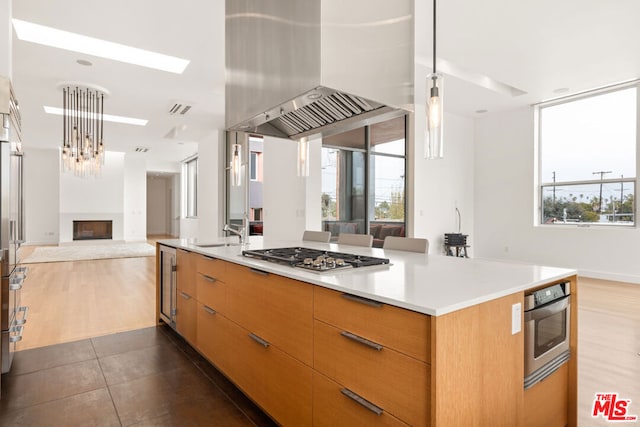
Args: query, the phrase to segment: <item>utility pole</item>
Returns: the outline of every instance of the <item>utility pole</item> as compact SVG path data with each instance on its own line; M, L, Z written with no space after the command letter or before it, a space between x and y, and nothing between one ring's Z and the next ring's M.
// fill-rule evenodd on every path
M556 180L556 172L554 171L553 170L552 174L553 188L553 196L552 201L553 199L553 206L555 210L556 197L555 192L556 194L556 188L555 184Z
M599 203L599 213L602 213L602 195L603 185L602 181L605 174L609 174L613 172L609 171L598 171L596 172L592 172L592 174L597 175L598 175L599 173L601 182L600 183Z

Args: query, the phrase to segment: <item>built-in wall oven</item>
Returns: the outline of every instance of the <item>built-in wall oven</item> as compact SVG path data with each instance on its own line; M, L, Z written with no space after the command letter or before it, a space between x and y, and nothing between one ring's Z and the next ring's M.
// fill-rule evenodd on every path
M160 285L160 318L171 327L175 329L176 325L177 272L176 274L177 266L176 249L169 246L159 245L159 255L160 275L159 279Z
M571 304L570 287L570 282L564 282L531 292L525 295L525 328L524 332L525 342L525 363L524 386L526 390L553 373L570 358L570 308Z

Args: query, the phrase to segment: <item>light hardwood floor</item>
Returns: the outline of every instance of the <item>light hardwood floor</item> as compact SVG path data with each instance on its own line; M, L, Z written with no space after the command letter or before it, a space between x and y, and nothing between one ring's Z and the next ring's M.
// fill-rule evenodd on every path
M17 345L17 350L23 350L147 327L155 325L155 256L98 260L27 264L28 275L21 293L21 304L29 307L28 319L23 338ZM21 257L26 257L35 247L24 246L21 250ZM170 236L156 236L148 238L148 242L153 245L159 238L170 238Z
M155 325L155 257L134 258L35 264L30 264L28 279L22 293L22 304L30 306L29 317L23 340L18 346L19 350L66 342ZM629 413L640 416L640 285L591 279L580 277L579 282L578 324L579 358L579 399L579 427L606 426L611 424L601 418L593 420L591 413L595 392L618 392L620 397L632 400ZM154 245L158 237L148 239Z
M578 418L580 427L603 426L613 425L601 417L594 419L591 415L595 393L612 392L619 392L619 398L632 399L629 414L640 416L640 285L583 278L579 278L578 329L578 349L579 353L578 364Z

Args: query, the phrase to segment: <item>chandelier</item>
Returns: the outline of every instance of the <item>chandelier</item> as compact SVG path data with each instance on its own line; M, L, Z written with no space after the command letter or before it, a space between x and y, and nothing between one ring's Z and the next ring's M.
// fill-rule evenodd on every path
M104 164L103 123L104 91L87 87L67 86L63 88L63 131L62 164L64 172L73 172L76 176L86 177L99 175Z

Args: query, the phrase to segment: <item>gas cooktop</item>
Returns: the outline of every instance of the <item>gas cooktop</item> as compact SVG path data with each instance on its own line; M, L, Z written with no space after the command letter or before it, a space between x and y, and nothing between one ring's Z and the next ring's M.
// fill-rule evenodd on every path
M287 248L279 248L255 250L245 250L242 252L243 256L255 258L271 262L290 265L290 266L318 272L323 272L343 269L364 267L388 264L390 263L389 259L372 257L353 254L298 247L291 247Z

